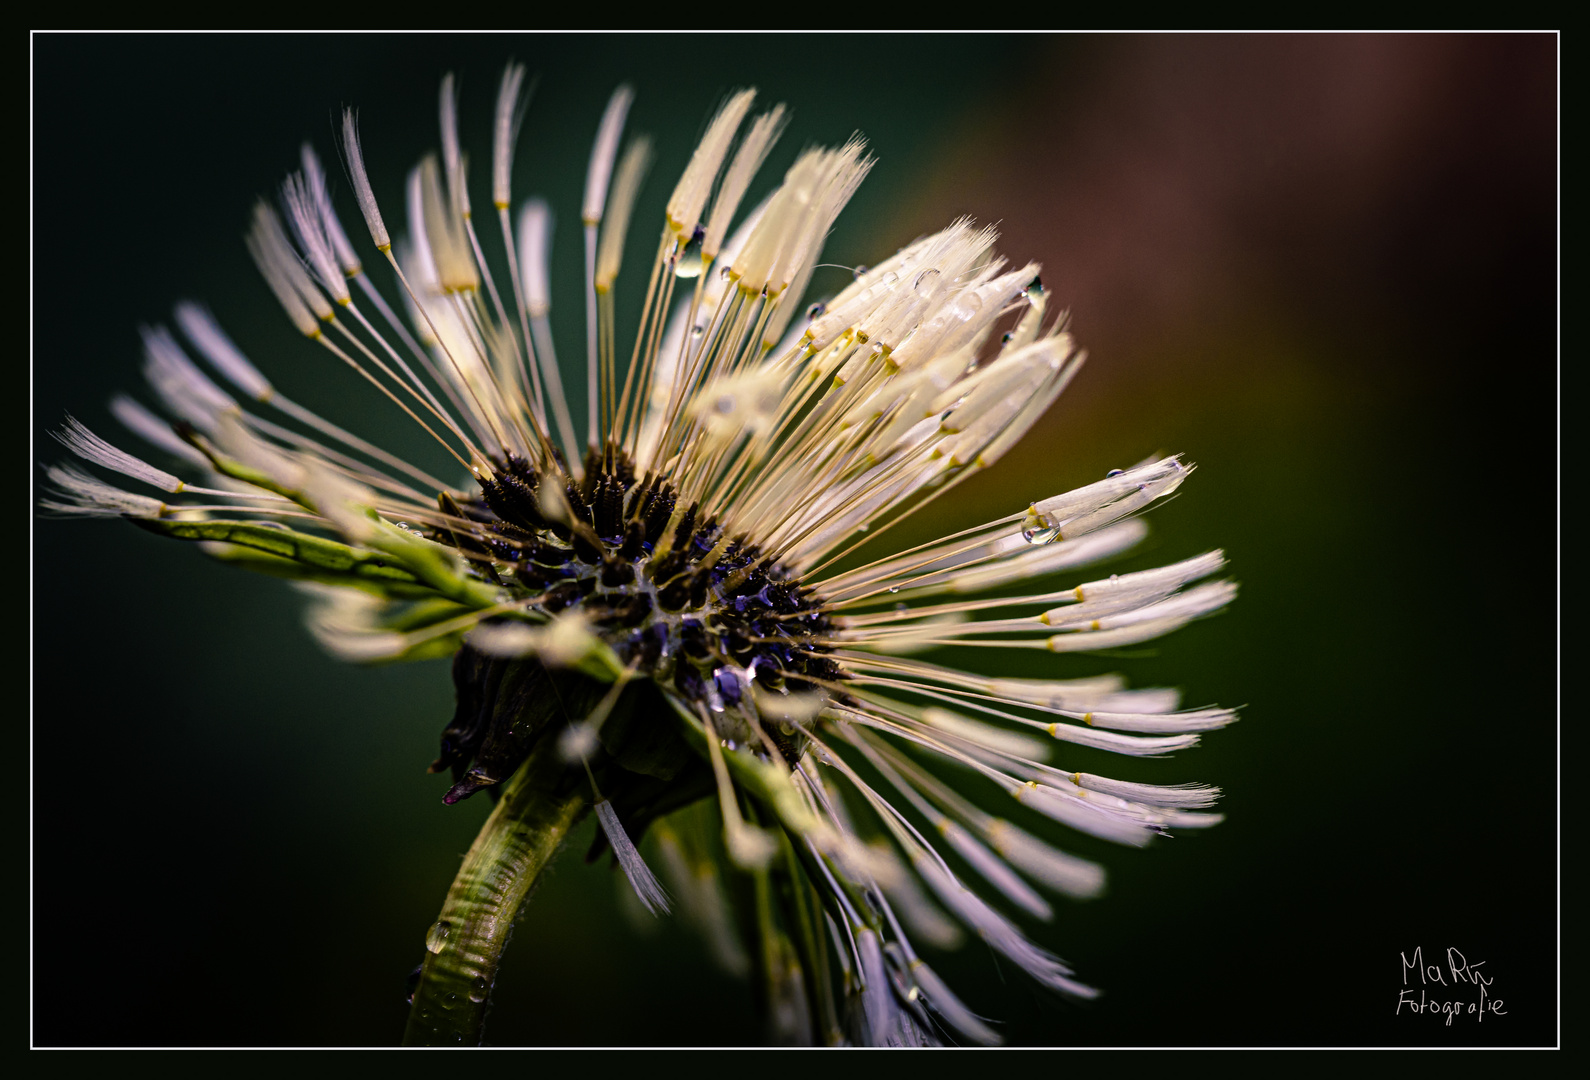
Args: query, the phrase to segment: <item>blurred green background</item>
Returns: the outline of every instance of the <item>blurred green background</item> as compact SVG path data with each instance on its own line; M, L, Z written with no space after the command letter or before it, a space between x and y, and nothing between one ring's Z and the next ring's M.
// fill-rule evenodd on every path
M1558 931L1556 40L1553 36L702 36L34 36L32 469L63 454L47 435L67 410L114 439L106 399L139 383L139 323L164 320L176 299L201 298L287 393L398 450L433 459L373 398L296 337L253 272L240 240L253 197L271 194L307 136L329 157L333 111L356 103L377 193L395 222L406 168L435 143L437 79L458 70L477 183L485 183L495 81L510 56L540 75L516 165L516 194L544 193L561 213L553 310L566 362L579 355L577 211L590 137L609 91L623 79L638 90L629 130L651 132L659 150L618 298L632 322L655 214L721 93L752 84L795 114L761 181L771 185L802 146L865 132L880 162L834 231L825 260L868 264L961 213L1000 223L1006 255L1035 259L1093 359L1028 441L918 531L960 528L1167 450L1200 465L1180 497L1152 513L1153 538L1122 570L1225 547L1244 590L1233 608L1129 658L1077 659L1060 673L1121 670L1137 685L1182 685L1190 702L1244 705L1243 721L1175 759L1082 764L1136 780L1216 782L1225 789L1223 826L1135 851L1106 851L1111 893L1031 930L1107 993L1088 1007L1055 1001L978 945L934 961L1015 1043L1078 1045L1512 1045L1555 1041ZM116 522L33 521L32 1036L36 1044L393 1044L402 1032L404 980L487 802L442 807L442 779L424 775L452 702L446 662L366 670L332 662L307 637L293 593ZM537 890L509 950L486 1035L496 1045L741 1044L762 1039L743 986L716 971L676 919L641 928L620 905L620 876L582 863L583 833ZM1395 1014L1405 950L1482 960L1508 1015L1453 1023Z

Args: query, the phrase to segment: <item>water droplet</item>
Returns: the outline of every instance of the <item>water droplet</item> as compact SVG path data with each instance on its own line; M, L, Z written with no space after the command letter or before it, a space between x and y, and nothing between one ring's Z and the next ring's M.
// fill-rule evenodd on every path
M692 338L699 339L704 333L704 328L700 325L693 325L691 333Z
M853 277L859 280L868 270L868 267L863 264L858 264L853 270Z
M1106 474L1106 478L1112 478L1123 474L1125 470L1119 469L1111 469Z
M1117 574L1111 574L1109 580L1113 583L1118 581L1119 575Z
M461 1000L459 995L454 992L449 992L443 999L442 1004L444 1009L450 1009L456 1007Z
M444 944L452 929L452 924L444 920L432 925L427 932L425 942L427 950L433 954L441 953Z
M941 275L941 271L936 268L929 268L920 272L915 279L912 287L913 291L920 291L926 286L931 287L937 277Z
M674 271L677 277L688 279L697 277L703 272L702 244L706 233L699 224L694 231L689 242L679 253L675 262Z
M1060 528L1033 528L1029 527L1022 530L1022 537L1027 543L1035 545L1048 544L1060 538Z
M468 995L471 1002L478 1004L485 1001L490 987L488 982L484 976L477 976L473 981Z
M732 272L732 268L726 265L720 269L719 274L720 280L727 281L731 278Z
M1013 332L1007 332L1002 335L1001 342L1007 344L1012 340L1014 335Z
M1029 298L1033 298L1044 293L1044 287L1040 277L1035 277L1027 286L1025 292Z
M888 591L891 593L898 593L899 589L899 586L890 586Z
M806 318L809 323L816 319L826 312L826 304L820 302L814 304L809 307L806 313Z

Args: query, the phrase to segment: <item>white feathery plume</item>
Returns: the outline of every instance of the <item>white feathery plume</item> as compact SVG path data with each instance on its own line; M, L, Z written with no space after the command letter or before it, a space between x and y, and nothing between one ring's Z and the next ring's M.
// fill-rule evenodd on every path
M602 293L610 291L619 272L631 215L652 156L651 141L643 136L632 140L619 164L609 199L600 239L594 279L597 292Z
M70 465L53 465L46 468L46 476L56 488L59 498L48 497L40 501L45 509L67 514L91 516L115 516L124 515L140 518L159 518L167 512L166 504L157 499L126 492L98 480L82 470Z
M610 802L601 799L594 807L598 820L620 866L641 902L652 915L670 912L669 897L644 861L638 850L628 836Z
M119 394L110 401L110 411L123 426L156 447L194 466L208 468L209 460L190 444L176 436L169 424L135 400L123 394Z
M169 493L180 493L188 486L175 475L159 469L117 448L99 437L74 417L67 415L65 428L55 435L56 439L78 456L92 463L144 482Z
M611 96L601 119L589 162L581 214L584 225L591 226L600 224L606 204L609 184L627 114L633 99L633 90L626 84L618 87Z
M332 206L323 166L310 143L306 142L301 146L300 159L306 186L311 196L323 230L333 249L344 274L351 278L362 273L362 264Z
M365 220L373 241L377 248L384 252L391 248L391 240L381 216L365 166L360 145L356 112L351 108L346 108L343 113L342 132L342 145L358 205Z
M246 357L219 325L209 311L196 303L182 302L175 307L175 318L183 333L200 353L237 387L252 399L262 402L269 402L274 392L271 384Z

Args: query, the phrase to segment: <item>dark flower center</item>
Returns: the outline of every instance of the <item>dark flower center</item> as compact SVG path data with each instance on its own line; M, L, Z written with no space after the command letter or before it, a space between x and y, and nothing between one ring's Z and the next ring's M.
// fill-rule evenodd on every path
M712 712L714 728L726 737L765 750L769 741L791 766L804 748L788 725L766 724L755 740L743 716L757 712L757 700L810 693L845 677L841 668L827 656L830 621L795 577L744 538L730 536L692 505L681 510L673 484L651 473L639 479L626 454L612 448L586 457L583 482L547 476L512 454L493 463L495 474L472 500L439 496L442 511L472 526L430 531L431 538L460 550L482 575L525 597L526 606L548 615L578 614L638 678ZM543 734L585 717L609 687L573 671L547 669L536 658L492 658L466 645L453 664L458 710L442 737L442 754L431 770L452 769L456 783L446 800L454 802L508 778ZM672 734L676 722L652 689L633 687L626 699L652 698L640 717L631 699L603 725L602 746L621 762L637 739L655 751L625 767L642 773L677 772L684 765L653 724ZM562 480L561 499L541 487Z

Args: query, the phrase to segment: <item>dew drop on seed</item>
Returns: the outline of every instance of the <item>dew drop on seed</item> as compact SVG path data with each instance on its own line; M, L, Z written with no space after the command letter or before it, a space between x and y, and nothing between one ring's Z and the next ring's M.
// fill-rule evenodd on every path
M489 990L489 984L484 976L477 976L473 981L468 995L471 1002L478 1004L484 1002Z
M863 264L858 264L853 271L854 278L858 280L868 271L868 267Z
M899 589L899 586L890 586L888 591L891 593L898 593Z
M441 952L453 926L444 919L432 925L427 932L425 942L427 950L433 955Z
M692 338L698 339L704 335L704 328L698 324L692 327L691 334Z
M720 280L726 281L730 280L732 273L732 268L726 265L720 269L719 274Z
M1106 474L1106 478L1112 478L1123 474L1125 470L1119 469L1111 469Z
M705 230L698 225L694 231L690 240L677 257L674 268L675 275L680 278L691 279L700 276L704 268L702 252Z

